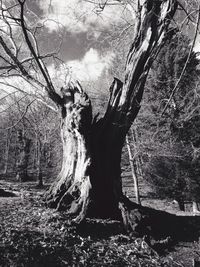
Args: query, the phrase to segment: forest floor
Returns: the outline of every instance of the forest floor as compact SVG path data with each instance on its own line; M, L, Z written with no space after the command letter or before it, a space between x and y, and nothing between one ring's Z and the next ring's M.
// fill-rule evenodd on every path
M153 249L141 238L137 238L126 235L120 222L116 221L95 219L88 219L80 225L73 224L66 213L53 210L46 208L43 201L43 198L46 188L41 189L37 189L34 182L21 183L0 180L0 188L4 188L8 192L14 193L16 195L6 195L0 198L0 266L5 267L20 266L29 267L86 266L123 266L149 266L179 266L190 267L194 258L200 257L200 245L198 232L194 236L190 235L174 242L169 246L163 246L161 251ZM157 200L147 198L147 192L142 196L146 206L150 206ZM200 223L200 216L192 216L187 214L187 218L195 224ZM177 210L169 203L163 202L163 204L168 210L170 205L175 214ZM159 223L156 227L160 228ZM160 244L163 244L161 239ZM162 202L160 199L158 203Z

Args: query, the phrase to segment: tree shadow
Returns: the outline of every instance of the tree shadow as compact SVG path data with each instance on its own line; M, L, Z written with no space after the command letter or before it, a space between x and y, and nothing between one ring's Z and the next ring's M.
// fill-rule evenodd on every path
M141 215L135 228L136 231L133 234L130 230L129 235L137 237L142 237L147 236L151 239L156 240L164 240L169 237L173 241L169 244L168 248L180 242L189 242L198 241L200 236L200 216L180 216L176 215L163 211L157 210L152 208L140 206L136 204L136 205L132 212L134 213L139 211ZM82 236L90 236L94 238L108 238L115 235L127 234L124 227L122 222L118 221L110 220L90 219L86 219L78 225L76 225L77 232Z
M157 240L165 238L169 236L176 242L183 241L188 242L197 241L200 236L200 216L183 216L177 215L147 207L142 207L138 205L137 209L142 213L142 218L137 227L137 231L141 234L146 234Z
M0 189L0 197L16 197L18 196L14 193L13 192L4 190L5 189Z
M84 237L89 236L96 239L103 238L108 238L112 236L123 234L125 234L125 230L123 225L122 222L114 220L112 220L106 219L108 220L100 219L85 219L85 220L80 223L81 224L76 225L76 229L78 234Z

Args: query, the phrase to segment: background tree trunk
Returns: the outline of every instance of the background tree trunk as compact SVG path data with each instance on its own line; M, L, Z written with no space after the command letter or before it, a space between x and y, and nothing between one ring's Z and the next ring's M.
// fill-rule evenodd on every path
M130 128L132 129L130 129L133 142L134 153L138 155L134 156L135 160L135 164L136 172L137 176L141 178L143 177L143 173L142 169L143 161L141 156L138 152L138 150L137 145L139 140L138 139L137 128L133 129L133 127Z
M138 177L137 170L135 170L134 161L133 163L134 159L132 155L131 148L128 136L127 134L126 141L129 156L129 160L131 168L132 175L134 183L134 187L135 193L136 202L137 204L141 204L141 202L139 192Z
M18 130L18 137L17 135L18 143L18 158L16 166L16 177L18 181L24 182L28 180L28 175L27 171L29 158L30 148L31 140L28 138L26 138L21 130Z
M41 166L41 153L42 155L41 150L41 143L38 139L37 152L37 173L38 187L42 187L43 185L43 176Z
M10 145L12 133L13 132L9 129L10 130L7 130L6 142L5 151L5 160L3 174L5 174L6 176L8 169L8 165L9 155Z

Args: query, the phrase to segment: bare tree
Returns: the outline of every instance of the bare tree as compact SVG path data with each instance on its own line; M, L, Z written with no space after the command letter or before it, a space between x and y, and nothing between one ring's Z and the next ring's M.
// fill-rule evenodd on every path
M128 131L138 114L146 80L151 65L162 45L178 5L176 0L140 0L133 5L127 4L131 15L135 16L135 27L132 38L132 43L127 58L124 84L116 77L110 87L110 96L105 114L102 119L92 118L92 106L89 98L77 81L71 81L59 90L54 86L44 60L45 56L40 55L37 43L36 28L31 28L25 15L26 7L26 1L16 0L13 6L6 7L1 4L1 18L9 27L13 21L20 31L31 55L23 60L19 55L19 45L14 39L10 27L7 34L1 32L0 43L2 50L1 59L3 63L1 69L5 77L9 74L22 76L35 86L40 86L45 89L49 97L56 105L61 115L61 134L63 145L63 158L61 171L55 182L48 191L46 199L48 206L59 209L65 209L74 216L74 220L78 222L88 216L95 216L103 218L109 217L122 219L128 230L136 230L138 218L133 211L139 207L123 195L122 190L120 165L122 148ZM39 69L43 79L39 81L36 77ZM8 46L6 37L10 41Z

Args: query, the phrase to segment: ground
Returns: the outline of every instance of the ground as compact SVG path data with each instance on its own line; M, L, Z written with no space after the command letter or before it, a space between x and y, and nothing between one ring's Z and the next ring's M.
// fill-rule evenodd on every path
M73 224L64 211L60 213L45 207L43 200L45 188L41 189L36 188L35 182L31 182L20 184L16 182L9 182L4 180L0 180L0 188L5 188L5 190L14 192L15 196L10 197L6 196L0 198L0 266L4 267L9 266L53 267L60 266L155 266L192 266L192 259L196 257L200 256L200 244L197 237L189 239L188 238L173 242L168 246L162 245L162 240L154 244L154 249L148 246L144 238L137 238L126 235L121 223L117 221L95 219L88 219L80 225ZM143 191L143 199L146 205L148 202L147 189L145 194ZM149 205L153 203L155 200L149 199ZM190 219L194 219L193 215ZM173 211L173 204L171 208ZM170 206L168 201L168 207Z

